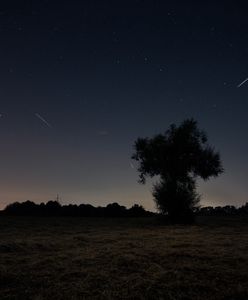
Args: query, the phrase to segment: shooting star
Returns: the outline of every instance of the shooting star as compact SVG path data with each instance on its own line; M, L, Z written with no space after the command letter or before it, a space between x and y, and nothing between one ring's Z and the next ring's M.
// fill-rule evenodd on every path
M238 88L239 88L245 83L248 81L248 78L245 79L245 80L240 83L237 87Z
M51 124L48 123L40 114L36 113L35 112L35 116L39 119L50 128L52 128Z
M130 162L130 166L133 170L135 168L133 164Z

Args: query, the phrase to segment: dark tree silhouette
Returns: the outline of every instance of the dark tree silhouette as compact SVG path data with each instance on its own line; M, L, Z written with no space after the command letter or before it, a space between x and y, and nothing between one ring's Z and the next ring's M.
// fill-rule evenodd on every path
M146 216L147 214L147 213L143 206L142 205L134 204L129 210L129 212L130 216L134 216L132 217L138 216L143 217L141 216Z
M59 216L82 217L145 217L151 217L156 214L145 210L142 206L135 204L129 209L116 203L109 204L105 207L95 207L89 204L82 204L78 205L74 204L62 205L57 201L48 201L46 204L44 203L37 204L29 200L21 203L17 202L7 205L3 211L0 211L0 214L19 216Z
M120 206L118 203L111 203L106 206L106 216L111 217L120 217L125 215L126 209L124 206Z
M189 222L193 221L193 212L198 206L200 198L196 191L196 180L198 176L207 181L212 176L216 177L223 172L223 169L219 153L207 144L208 139L206 133L198 128L198 123L193 119L187 119L177 126L173 123L165 133L157 135L152 138L138 138L135 144L135 152L131 158L139 162L138 170L140 173L140 183L146 183L146 177L160 176L160 180L153 188L153 194L157 207L161 213L168 216L174 222Z

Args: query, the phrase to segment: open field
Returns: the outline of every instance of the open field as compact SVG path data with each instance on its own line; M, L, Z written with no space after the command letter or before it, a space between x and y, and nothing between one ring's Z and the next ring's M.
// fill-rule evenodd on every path
M152 219L111 219L55 218L0 217L0 299L30 299L34 300L53 299L186 299L212 300L217 299L248 299L248 220L227 217L223 218L208 217L200 219L198 225L190 226L181 226L163 225Z

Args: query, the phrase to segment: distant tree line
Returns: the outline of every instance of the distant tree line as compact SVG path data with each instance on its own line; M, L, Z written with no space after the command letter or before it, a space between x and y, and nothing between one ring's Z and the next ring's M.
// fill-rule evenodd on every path
M127 208L116 203L109 204L105 207L95 207L89 204L82 204L78 205L74 204L62 205L57 201L48 201L47 203L43 203L37 204L29 200L21 203L17 202L7 205L5 209L1 213L2 215L25 216L49 216L94 217L150 217L155 216L160 214L145 210L143 206L136 204L134 204L131 208ZM248 215L248 201L246 204L240 207L236 207L231 205L221 206L214 207L210 206L198 208L194 210L194 216L217 216Z
M29 200L22 203L18 202L13 203L6 206L6 207L2 212L3 215L28 216L62 216L95 217L150 217L156 214L145 210L142 205L135 204L130 208L128 209L124 206L122 206L117 203L113 203L109 204L105 207L95 207L89 204L85 204L75 205L77 204L62 205L57 201L48 201L47 203L43 203L37 204Z
M207 216L220 216L229 215L227 216L236 215L248 215L248 201L247 203L240 207L236 207L231 205L212 207L213 206L202 207L196 210L195 213L196 215Z

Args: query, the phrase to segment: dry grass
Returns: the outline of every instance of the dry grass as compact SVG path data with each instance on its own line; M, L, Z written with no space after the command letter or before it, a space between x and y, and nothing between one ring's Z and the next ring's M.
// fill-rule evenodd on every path
M53 299L182 299L204 300L225 299L248 299L248 222L244 220L226 218L222 219L210 218L200 220L200 224L193 226L169 226L158 224L152 219L131 220L123 219L36 218L0 217L0 299L30 299L34 300Z

